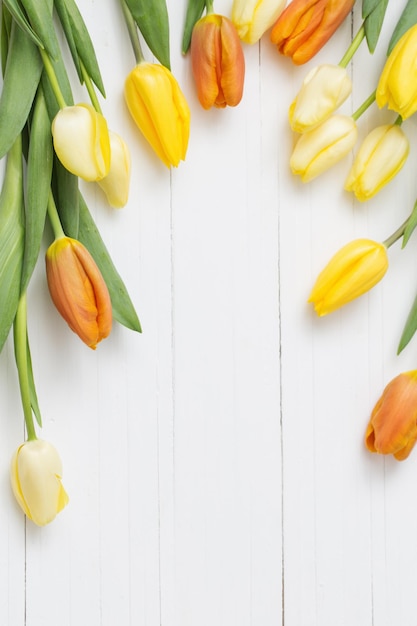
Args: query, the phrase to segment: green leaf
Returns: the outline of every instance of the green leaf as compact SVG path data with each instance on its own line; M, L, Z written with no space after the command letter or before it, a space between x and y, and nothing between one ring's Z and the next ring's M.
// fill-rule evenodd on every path
M53 0L20 0L26 13L31 26L33 30L42 42L44 48L53 59L58 54L59 46L52 17L53 11Z
M37 48L27 35L13 21L5 72L3 86L0 98L0 158L5 156L21 132L27 120L39 82L42 70L42 62Z
M79 182L78 177L70 173L60 162L57 158L54 159L53 180L53 185L55 201L63 229L67 236L77 239L79 231Z
M416 200L411 214L407 221L403 237L402 246L400 247L404 248L408 242L413 232L417 225L417 202Z
M22 273L21 290L25 291L38 258L44 229L48 200L51 184L53 157L51 126L42 89L40 88L37 94L34 110L30 126L30 136L27 169L27 175L25 231L25 250Z
M106 95L100 71L95 52L88 30L77 6L74 0L55 0L55 6L61 22L81 84L84 82L80 61L83 64L88 74L104 97Z
M400 354L402 350L406 347L414 335L417 329L417 296L416 296L406 321L400 340L397 351L397 354Z
M168 11L165 0L125 0L126 4L147 44L151 51L161 64L170 69L169 27Z
M80 195L80 223L78 240L82 242L92 255L100 270L107 285L109 291L112 304L113 317L121 324L130 329L138 332L142 332L141 325L136 312L126 288L111 259L95 223L81 194Z
M388 0L363 0L362 7L362 16L364 23L365 34L369 51L373 53L376 47L383 23L388 3Z
M3 0L3 6L7 8L9 12L13 17L13 19L19 26L23 31L27 35L31 38L34 44L38 47L44 49L44 45L42 41L38 36L31 26L28 20L26 15L22 9L20 3L16 0Z
M206 0L189 0L188 2L182 43L182 53L185 54L188 52L190 46L192 33L194 27L197 21L201 18L203 13L206 6Z
M406 31L417 23L417 0L408 0L408 1L399 19L391 37L388 47L387 54L389 55L397 42Z

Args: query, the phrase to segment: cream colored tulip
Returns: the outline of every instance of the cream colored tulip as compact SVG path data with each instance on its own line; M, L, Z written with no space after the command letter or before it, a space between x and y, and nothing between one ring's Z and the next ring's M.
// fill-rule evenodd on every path
M336 65L325 64L313 68L304 79L302 86L289 109L289 120L292 130L299 133L303 133L315 127L333 114L348 97L352 90L352 83L346 69Z
M353 147L357 138L357 125L351 117L339 115L334 115L312 130L301 135L296 144L290 159L290 167L293 174L300 176L303 182L310 181L346 156Z
M269 28L271 28L285 7L286 0L233 0L231 19L235 26L240 39L246 43L251 44L256 43Z
M131 164L130 153L127 145L123 139L116 133L110 131L111 160L110 169L108 175L99 181L98 184L105 194L110 205L115 208L120 208L126 205L129 195L130 176Z
M400 126L393 124L386 124L372 130L363 141L357 154L345 183L345 189L353 192L360 201L365 201L371 198L397 174L405 163L409 153L409 142L407 137Z
M11 481L13 492L18 503L28 518L39 526L43 526L51 522L61 510L65 507L69 500L68 496L61 483L62 471L62 463L56 450L49 442L39 439L35 439L22 444L14 453L11 464Z
M58 158L67 170L87 181L99 181L108 174L110 166L110 143L107 123L104 117L88 104L79 104L77 105L64 107L57 114L52 123L52 131L54 148Z

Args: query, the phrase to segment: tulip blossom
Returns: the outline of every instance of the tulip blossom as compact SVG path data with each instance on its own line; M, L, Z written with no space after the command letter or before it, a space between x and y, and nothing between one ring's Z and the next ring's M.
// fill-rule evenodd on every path
M295 146L290 159L290 166L292 173L300 176L303 182L308 182L328 169L334 164L343 158L353 147L357 138L357 125L351 117L339 115L334 115L318 126L300 136Z
M314 56L330 38L351 10L356 0L292 0L278 18L272 29L270 38L281 54L291 57L293 62L298 65L304 64Z
M296 132L302 133L313 128L330 117L348 97L352 90L352 82L345 69L337 65L321 65L312 69L305 78L301 87L289 110L289 119L291 128Z
M188 145L190 126L190 111L186 100L174 76L165 66L146 62L142 62L137 64L127 77L124 89L125 99L131 115L137 126L160 159L167 167L178 166L180 161L185 159Z
M285 0L233 0L231 19L236 28L240 39L246 43L253 44L257 42L262 36L274 23L282 11L285 5Z
M205 110L209 109L213 106L220 108L238 105L242 98L245 72L245 63L241 43L235 27L229 19L221 15L211 13L198 20L193 29L191 41L191 54L192 70L200 103Z
M46 253L46 261L47 281L51 297L57 309L73 331L90 347L94 350L99 342L110 334L112 323L112 307L108 290L105 282L94 260L86 248L78 241L68 237L59 237L51 244Z
M97 181L103 178L108 174L110 166L110 143L107 123L104 117L89 104L78 104L78 105L63 107L57 114L52 123L53 145L58 158L67 170L87 181Z
M345 183L345 189L353 192L360 201L365 201L372 197L396 175L404 164L409 153L409 143L407 138L400 126L393 124L386 124L376 128L369 133L361 145Z
M366 446L369 451L386 455L391 454L399 461L407 459L417 440L417 370L412 370L401 374L394 378L385 388L382 395L373 409L369 423L366 430L365 441Z
M127 145L119 135L110 131L111 161L110 169L108 175L99 181L98 184L104 192L110 205L115 208L121 208L127 203L129 194L130 175L131 163L130 154Z
M39 526L43 526L51 522L61 510L65 507L69 500L68 496L61 482L62 472L62 464L57 451L49 442L39 439L34 439L26 442L19 447L14 454L11 463L11 483L13 492L18 503L28 518Z
M323 316L341 307L368 291L382 279L388 268L388 257L385 245L368 239L357 239L342 247L332 258L324 269L319 275L312 290L308 301L313 303L317 315Z
M379 80L376 92L376 101L379 107L386 105L400 115L403 120L409 117L417 111L417 65L415 61L417 54L417 24L408 30L399 40L388 57Z

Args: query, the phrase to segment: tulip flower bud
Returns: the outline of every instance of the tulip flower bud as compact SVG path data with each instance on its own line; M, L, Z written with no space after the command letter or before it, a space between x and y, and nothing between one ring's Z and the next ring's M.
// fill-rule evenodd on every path
M407 138L400 126L391 124L386 124L373 129L367 136L360 147L345 183L345 189L354 192L355 196L361 201L369 200L398 173L404 164L409 153L409 143Z
M321 65L312 69L305 78L301 88L289 109L289 119L292 130L299 133L303 133L315 127L330 117L348 97L352 90L352 83L345 68L336 65Z
M319 275L312 290L308 301L313 303L317 315L323 316L341 307L368 291L382 279L388 268L388 259L386 247L382 244L366 239L357 239L347 244L338 251Z
M229 19L221 15L211 13L198 20L193 29L191 41L191 55L192 69L197 91L198 98L203 108L207 110L214 106L218 108L223 108L227 106L236 106L240 103L243 92L245 69L245 62L241 43L235 27Z
M253 44L257 42L262 36L274 23L282 11L285 5L285 0L233 0L231 19L236 28L240 39L246 43Z
M53 242L46 252L46 268L48 285L51 297L57 309L69 326L80 338L86 344L93 349L103 339L109 335L112 325L112 307L109 293L105 282L94 260L86 248L78 241L68 237L60 237Z
M110 131L111 161L110 169L108 175L99 181L98 184L105 194L110 205L115 208L121 208L127 203L129 194L130 174L131 161L129 151L127 145L119 135Z
M357 138L357 125L351 117L339 115L334 115L318 126L300 136L295 146L290 159L290 165L292 173L300 176L303 182L310 181L347 155L354 145Z
M397 375L385 388L381 397L378 401L373 410L366 430L365 441L366 446L369 451L386 455L391 454L399 461L407 459L417 440L417 369Z
M294 63L298 65L304 64L314 56L330 38L351 10L355 0L292 0L276 21L271 32L271 41L277 46L280 53L291 58Z
M106 119L89 104L78 104L78 105L63 107L57 114L52 123L52 131L54 148L58 158L67 170L73 174L87 181L98 181L108 174L110 166L110 142Z
M396 112L405 120L417 111L417 66L415 61L417 53L417 24L407 30L394 47L387 60L384 67L379 80L376 92L376 102L380 108L387 104L388 108Z
M185 159L188 145L190 124L190 111L186 100L176 80L170 71L163 65L142 62L131 71L125 82L125 98L129 111L137 126L158 156L167 167L178 166L180 161Z
M11 463L11 483L13 492L18 503L28 518L39 526L43 526L51 522L61 510L65 507L69 500L68 496L61 482L62 472L62 464L56 449L47 441L36 439L25 442L14 453Z

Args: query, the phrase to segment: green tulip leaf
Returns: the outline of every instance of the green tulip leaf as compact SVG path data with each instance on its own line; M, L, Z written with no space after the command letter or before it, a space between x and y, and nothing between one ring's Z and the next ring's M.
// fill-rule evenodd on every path
M80 195L80 223L78 240L82 242L92 255L100 270L108 288L112 304L113 317L121 324L130 329L138 332L142 332L141 325L125 285L116 269L110 256L87 206L81 194Z
M197 21L201 18L203 13L206 6L206 0L189 0L188 2L182 43L182 52L184 55L188 52L191 42L191 38L193 29Z
M31 26L33 30L42 42L42 46L53 59L58 54L59 46L53 21L53 0L19 0L26 13Z
M95 84L103 96L106 96L104 87L94 48L87 28L79 10L74 0L55 0L55 6L68 43L75 66L81 83L85 82L84 81L81 64L84 66L89 76Z
M56 59L52 61L52 67L58 83L60 90L67 105L70 106L74 104L71 86L64 61L61 54L59 53ZM59 110L59 106L47 73L43 71L42 76L42 86L51 122Z
M0 97L0 158L5 156L21 132L27 120L39 82L42 70L42 62L37 48L27 35L23 32L17 24L13 22L11 32L3 85Z
M389 55L397 42L407 30L413 26L417 23L417 0L408 0L408 1L396 25L390 40L388 47L387 54Z
M77 239L79 230L79 181L78 177L72 174L61 164L56 156L54 160L53 177L53 186L55 201L63 229L67 236Z
M400 340L397 351L399 355L402 351L408 344L414 335L417 329L417 296L416 296L406 321Z
M362 17L364 21L365 36L367 41L368 48L371 53L375 51L385 16L388 3L388 0L363 0L362 7Z
M124 0L148 46L151 51L161 64L170 69L169 25L168 13L166 4L166 0Z
M21 290L25 292L39 255L44 228L52 175L53 152L50 121L42 89L39 88L30 127L30 136L27 166L26 207L25 228L25 250L22 273Z
M411 214L407 221L404 232L402 244L401 248L404 248L408 242L411 236L417 225L417 202L416 200Z
M22 10L20 2L16 0L3 0L3 4L8 10L13 19L19 26L32 40L35 45L40 48L44 50L44 45L42 41L33 29L30 24L24 11Z

